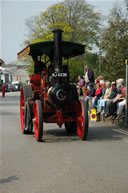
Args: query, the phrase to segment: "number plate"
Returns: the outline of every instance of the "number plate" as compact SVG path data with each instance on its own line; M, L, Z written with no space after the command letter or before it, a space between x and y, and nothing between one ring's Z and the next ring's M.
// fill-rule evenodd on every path
M60 73L54 72L53 74L52 72L52 77L67 77L67 73Z

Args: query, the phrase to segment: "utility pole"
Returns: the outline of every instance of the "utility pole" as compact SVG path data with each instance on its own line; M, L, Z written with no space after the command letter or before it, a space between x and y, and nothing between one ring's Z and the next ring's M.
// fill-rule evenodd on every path
M125 62L126 68L126 100L125 113L125 126L128 130L128 61L126 58Z

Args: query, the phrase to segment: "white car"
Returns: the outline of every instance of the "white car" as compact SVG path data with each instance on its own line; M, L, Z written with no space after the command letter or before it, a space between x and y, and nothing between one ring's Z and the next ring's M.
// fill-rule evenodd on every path
M20 91L20 89L21 83L18 81L13 82L11 83L12 91Z

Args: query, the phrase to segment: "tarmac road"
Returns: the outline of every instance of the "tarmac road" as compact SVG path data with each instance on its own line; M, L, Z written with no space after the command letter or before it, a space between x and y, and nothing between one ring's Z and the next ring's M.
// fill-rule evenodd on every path
M76 136L68 136L63 127L59 130L56 124L44 124L44 142L39 143L35 141L34 135L24 135L21 133L19 107L19 92L6 93L5 98L2 98L0 92L0 149L1 147L0 156L0 192L3 193L128 193L128 132L123 129L121 130L112 126L108 123L98 123L94 122L90 124L88 139L87 141L82 141Z

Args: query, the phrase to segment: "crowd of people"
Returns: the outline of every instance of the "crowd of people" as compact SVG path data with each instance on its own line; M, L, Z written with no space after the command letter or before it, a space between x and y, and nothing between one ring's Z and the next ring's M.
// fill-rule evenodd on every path
M119 119L124 117L126 101L126 86L124 80L120 78L121 79L118 79L114 82L105 81L103 77L101 76L100 76L95 80L95 84L94 81L94 74L92 70L91 70L89 66L85 66L86 72L84 76L79 75L78 78L77 91L78 89L78 95L83 97L86 100L91 100L91 107L92 109L96 109L97 115L103 114L105 118L111 119L113 120L117 119L118 121Z

